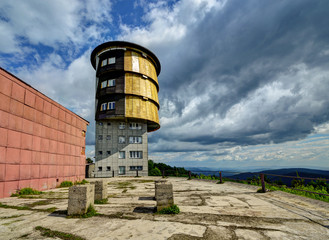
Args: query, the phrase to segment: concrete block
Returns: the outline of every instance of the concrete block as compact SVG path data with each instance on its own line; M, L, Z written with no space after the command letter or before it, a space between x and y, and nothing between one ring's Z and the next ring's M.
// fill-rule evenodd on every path
M103 180L99 180L101 181L90 182L95 186L95 194L94 198L95 200L99 200L104 199L108 197L107 190L107 182Z
M155 181L155 198L157 202L157 211L160 211L161 209L169 207L173 205L174 203L173 191L173 187L171 183L167 183L167 181L165 180L157 180L159 181Z
M89 184L85 184L87 185L79 185L73 186L69 188L68 212L68 216L69 215L83 214L86 213L89 206L94 204L94 199L95 185Z

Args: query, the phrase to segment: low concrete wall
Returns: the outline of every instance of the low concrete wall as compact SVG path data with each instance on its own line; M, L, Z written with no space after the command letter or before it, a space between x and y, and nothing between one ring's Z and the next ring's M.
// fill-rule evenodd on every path
M167 181L165 180L158 180L160 181L155 181L155 196L157 203L157 211L160 211L161 209L169 207L173 205L174 203L173 191L173 187L171 183L167 183Z
M99 200L106 199L108 197L107 190L107 181L101 180L99 181L91 182L95 187L95 193L94 198L95 200Z
M87 185L79 185L73 186L69 188L68 212L68 215L73 215L82 214L86 213L89 206L94 204L94 198L95 186L90 184L85 184Z

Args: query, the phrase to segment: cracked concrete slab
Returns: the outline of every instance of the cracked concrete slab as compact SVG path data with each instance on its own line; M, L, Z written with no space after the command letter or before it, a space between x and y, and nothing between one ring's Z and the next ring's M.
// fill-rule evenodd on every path
M215 182L194 180L189 181L184 178L168 178L169 183L173 183L174 199L181 211L178 215L161 215L153 213L156 202L154 198L154 181L160 178L152 177L135 178L115 178L107 179L107 184L109 199L107 204L95 205L96 210L102 215L86 219L72 218L66 218L68 188L54 189L32 198L19 198L15 197L0 199L1 203L14 208L21 207L28 207L27 211L0 207L0 239L47 239L34 229L37 225L47 228L77 235L86 239L226 239L329 239L329 204L327 203L281 192L256 193L258 187L233 183L216 184ZM92 182L100 179L91 179Z

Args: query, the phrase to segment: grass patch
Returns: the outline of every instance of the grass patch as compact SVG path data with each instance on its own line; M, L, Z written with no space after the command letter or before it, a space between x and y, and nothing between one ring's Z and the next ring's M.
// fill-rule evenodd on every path
M26 233L28 234L24 234L19 237L20 238L24 238L28 237L31 233Z
M315 194L318 193L329 194L325 188L316 188L312 186L306 186L302 185L296 186L296 189L295 189L288 188L288 187L284 185L280 186L276 186L266 183L265 184L266 189L270 190L271 191L281 191L293 194L310 198L326 202L329 202L329 196L322 195L318 194ZM245 184L259 186L261 185L256 182L252 182L244 180L237 180L225 179L225 181L231 182L235 182ZM297 189L313 192L316 192L312 193L296 190Z
M136 186L133 185L132 182L128 181L125 181L121 182L116 182L108 183L108 185L112 185L117 189L123 189L122 193L126 193L128 190L129 189L136 189ZM140 180L135 180L135 182L139 181ZM143 181L142 179L141 181Z
M130 182L127 181L123 182L119 182L117 183L117 187L115 188L120 189L128 189L126 188L132 189L136 189L136 186L132 186L134 185Z
M23 214L19 214L21 215L16 215L8 216L0 217L0 219L5 219L18 218L16 217L26 216Z
M159 214L177 214L181 211L180 210L178 206L174 204L175 205L169 206L171 207L164 208L159 211L156 212Z
M34 209L29 206L25 205L26 206L12 206L0 203L0 208L14 209L19 210L26 210L42 212L49 212L51 213L53 212L58 208L54 207L46 209Z
M257 191L257 193L264 193L263 189L261 188L260 187Z
M1 224L4 226L7 226L13 223L23 221L22 219L16 219L16 220L6 223Z
M90 205L88 208L86 213L80 216L83 218L87 218L92 217L98 215L98 214L93 205Z
M14 209L19 210L31 210L31 208L26 206L12 206L0 203L0 208Z
M25 205L28 207L34 207L36 206L47 205L49 204L53 201L48 199L46 200L42 200L38 201L28 204Z
M83 179L82 181L77 181L73 184L76 185L83 185L89 183L87 180Z
M95 204L107 204L108 203L108 199L106 197L105 199L97 200L94 201Z
M44 210L43 211L51 213L55 212L58 208L56 207L50 207L52 208L48 208Z
M139 183L150 183L155 181L153 180L149 180L143 179L145 180L141 179L136 179L138 180L134 180L134 182Z
M66 217L68 218L87 218L99 215L95 209L93 205L90 205L88 208L86 213L82 214L72 215Z
M16 193L11 195L11 197L16 197L30 195L39 195L43 192L36 190L35 190L31 188L23 188L19 190Z
M34 228L42 233L40 234L45 237L58 238L65 240L84 240L86 239L79 236L72 234L59 231L55 231L48 228L40 227L42 226L38 226Z
M69 181L65 181L61 182L61 183L59 187L61 188L64 187L69 187L73 186L73 182Z
M285 186L276 186L266 185L266 188L272 191L278 191L276 190L283 191L289 193L306 197L314 199L319 200L326 202L329 202L329 196L326 196L313 193L306 192L288 188ZM325 189L315 189L311 186L299 186L296 188L307 191L322 193L325 194L329 194Z

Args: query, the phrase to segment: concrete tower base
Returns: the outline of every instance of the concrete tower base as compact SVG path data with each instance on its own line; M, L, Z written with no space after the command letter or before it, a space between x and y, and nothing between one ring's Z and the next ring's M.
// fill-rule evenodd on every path
M96 148L95 177L105 177L128 176L136 176L138 170L138 176L148 176L148 162L147 139L147 124L138 122L125 122L115 121L97 121L96 126Z

